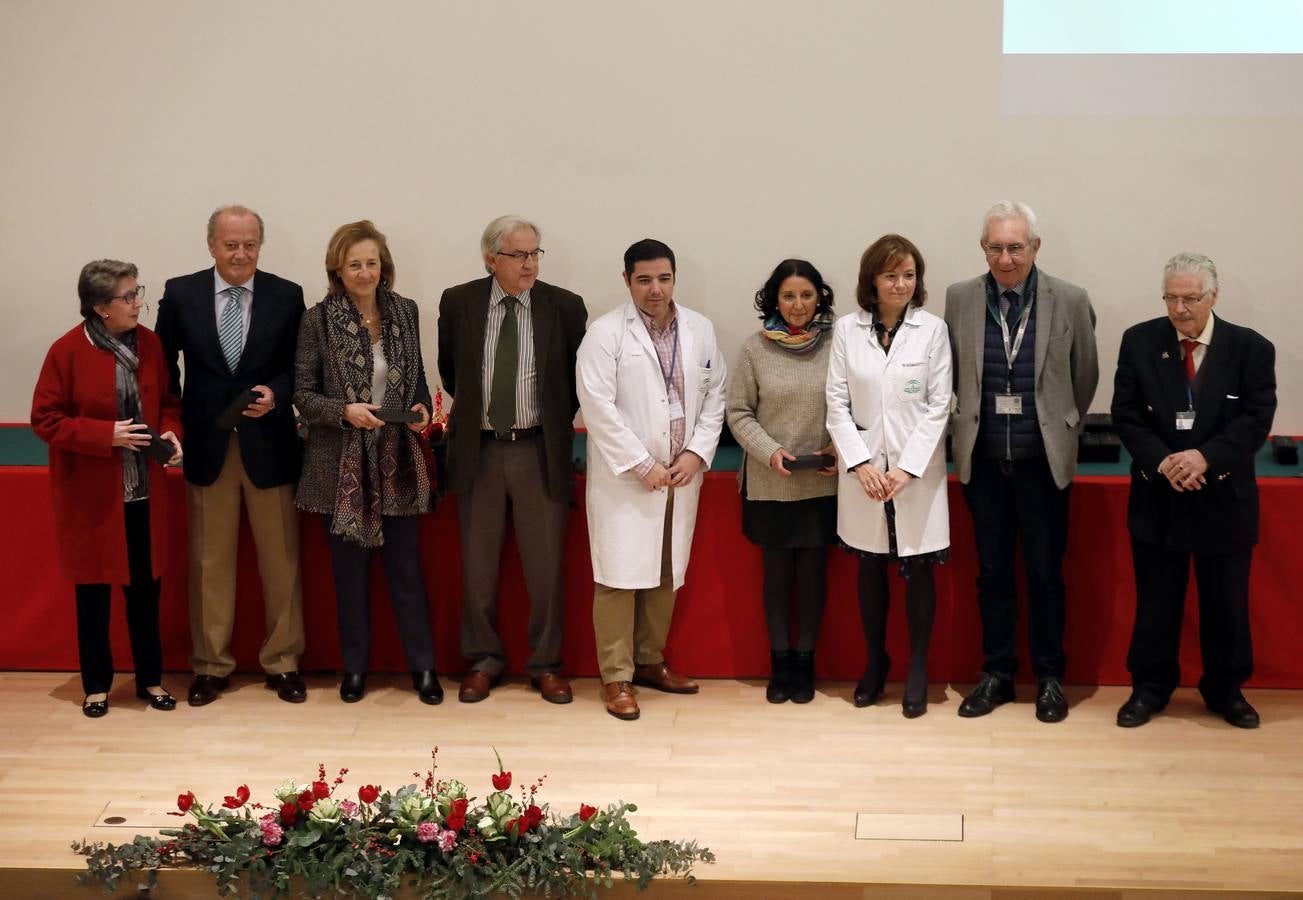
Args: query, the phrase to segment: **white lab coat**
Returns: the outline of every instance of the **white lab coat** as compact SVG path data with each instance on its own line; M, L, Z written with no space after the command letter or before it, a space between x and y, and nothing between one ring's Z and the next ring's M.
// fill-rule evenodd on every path
M850 467L867 460L882 471L897 467L915 476L894 499L898 554L904 558L949 547L949 529L944 434L951 404L952 388L951 353L945 321L922 309L910 306L887 354L876 343L870 312L863 310L839 318L834 327L827 382L827 427L839 453L838 536L853 548L879 553L890 551L884 504L868 498Z
M633 303L629 302L592 322L578 350L576 373L577 389L587 436L586 506L594 580L601 585L626 589L647 589L660 584L667 490L649 491L632 468L649 453L659 463L670 465L669 406L665 382L653 342ZM713 460L724 419L726 366L709 319L676 303L679 326L679 358L684 382L685 448L699 455L705 463L691 483L674 489L671 556L675 590L684 583L703 475Z

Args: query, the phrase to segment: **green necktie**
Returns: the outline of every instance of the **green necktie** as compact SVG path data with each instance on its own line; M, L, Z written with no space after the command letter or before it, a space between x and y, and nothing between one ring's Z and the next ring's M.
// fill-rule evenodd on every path
M504 313L499 333L490 388L489 421L494 431L503 432L511 430L516 424L516 390L518 367L518 331L516 307L519 302L515 296L505 296L502 301L504 305Z

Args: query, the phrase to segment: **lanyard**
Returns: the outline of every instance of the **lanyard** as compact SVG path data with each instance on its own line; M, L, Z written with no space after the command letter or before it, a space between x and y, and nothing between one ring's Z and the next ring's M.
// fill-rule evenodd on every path
M1032 307L1035 301L1034 293L1029 292L1019 316L1017 331L1011 346L1009 326L1004 316L1000 315L997 307L988 299L988 309L1001 328L1003 345L1007 367L1007 376L1011 378L1015 360L1021 348Z
M677 359L679 347L679 322L677 314L674 321L674 338L670 363L668 373L660 359L660 355L657 353L658 364L662 373L667 397L670 396L673 376L677 363Z

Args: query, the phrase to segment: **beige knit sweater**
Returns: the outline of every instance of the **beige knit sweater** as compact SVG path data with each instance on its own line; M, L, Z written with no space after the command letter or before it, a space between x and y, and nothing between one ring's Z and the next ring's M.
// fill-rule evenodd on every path
M788 352L757 332L745 341L730 376L726 411L728 424L745 453L746 495L751 500L793 501L837 494L837 479L811 470L798 471L785 478L768 467L769 460L780 446L794 456L816 453L831 443L826 427L825 386L832 334L828 331L814 350L803 354Z

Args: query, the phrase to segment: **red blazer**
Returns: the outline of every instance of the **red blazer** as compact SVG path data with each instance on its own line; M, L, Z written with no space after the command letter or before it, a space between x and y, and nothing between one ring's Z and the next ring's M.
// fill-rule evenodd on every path
M35 434L50 445L49 464L57 547L62 572L75 583L129 584L130 580L126 541L120 448L112 447L114 423L117 419L114 354L94 347L80 324L58 339L49 349L34 391L31 420ZM143 420L158 432L174 431L180 438L179 401L169 390L169 375L159 338L145 326L137 326L138 378ZM166 504L162 503L165 469L153 460L149 462L149 494L160 501L151 504L150 526L152 571L157 578L167 558Z

